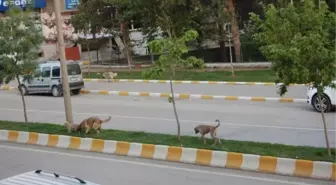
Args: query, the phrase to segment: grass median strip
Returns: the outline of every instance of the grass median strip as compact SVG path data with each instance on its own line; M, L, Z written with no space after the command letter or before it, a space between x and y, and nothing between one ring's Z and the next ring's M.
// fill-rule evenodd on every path
M332 158L329 157L325 148L319 148L303 146L292 146L276 144L239 141L229 140L222 140L222 145L212 146L213 140L208 140L206 145L202 143L204 142L197 137L183 136L183 146L193 148L217 150L219 151L236 152L250 154L281 157L287 158L300 159L335 162L335 149L332 150ZM104 130L97 136L94 130L86 136L88 137L109 140L123 141L150 144L156 144L174 146L180 146L177 137L173 135L138 132L131 132L116 130ZM51 134L68 135L79 137L86 137L82 134L80 135L77 133L68 134L66 130L63 126L49 123L29 123L27 124L18 122L6 121L0 121L0 129L5 130L10 130L34 132Z
M274 82L276 78L274 72L270 70L253 70L249 71L235 71L235 77L231 77L231 72L225 71L206 72L184 71L176 71L175 75L174 80L181 80L204 81L232 81L255 82ZM137 71L132 72L117 72L118 74L117 79L142 79L141 72ZM84 75L85 78L103 78L103 73L98 73L94 72L89 75L85 72ZM166 73L156 80L165 80L169 79L169 75L170 74Z

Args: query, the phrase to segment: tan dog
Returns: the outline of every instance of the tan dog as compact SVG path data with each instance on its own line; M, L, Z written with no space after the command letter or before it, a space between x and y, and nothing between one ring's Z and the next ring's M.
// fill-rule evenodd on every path
M113 83L114 81L114 79L117 75L117 73L109 72L104 72L103 75L104 78L109 80L107 81L110 82L111 82L111 79Z
M195 134L201 133L199 134L201 134L201 138L203 138L204 142L205 145L206 143L206 138L204 136L209 133L210 133L211 136L215 141L213 145L215 145L218 141L221 145L221 143L220 139L217 138L217 129L220 125L220 121L219 120L215 120L218 124L216 126L210 125L198 125L198 126L194 128Z
M92 117L85 119L79 124L78 131L85 130L85 134L86 134L92 129L94 129L97 133L98 135L101 131L101 128L102 124L110 121L111 120L111 116L105 120L101 120L100 118L96 117Z
M98 135L101 131L101 126L102 124L110 121L111 120L111 116L109 116L109 118L105 120L102 120L97 117L91 117L83 120L80 124L76 124L70 123L66 121L64 124L64 125L67 129L69 133L74 132L79 132L83 130L85 130L85 134L86 134L92 129L96 130L96 131Z

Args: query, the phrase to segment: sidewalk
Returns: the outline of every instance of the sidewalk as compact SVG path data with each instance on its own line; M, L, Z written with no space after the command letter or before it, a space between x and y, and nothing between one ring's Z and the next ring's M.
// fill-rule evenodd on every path
M119 71L127 71L128 69L128 65L118 65L112 64L110 65L92 64L89 66L88 61L84 61L80 62L84 71L87 71L89 67L91 72L99 72L112 70ZM252 62L250 63L233 63L235 70L245 70L264 69L268 69L272 66L270 62ZM222 70L231 70L231 64L229 63L206 63L205 65L208 70L215 70L213 71ZM131 65L132 69L132 71L141 71L142 68L147 68L151 66L150 64L134 64L136 65ZM198 69L194 69L195 71L200 70Z

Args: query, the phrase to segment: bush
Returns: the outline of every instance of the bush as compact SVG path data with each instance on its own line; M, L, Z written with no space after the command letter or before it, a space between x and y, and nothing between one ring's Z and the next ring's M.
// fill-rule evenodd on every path
M186 68L190 69L192 68L196 68L200 69L204 68L205 64L204 66L204 61L201 59L197 58L193 56L192 56L188 58L187 59L185 62L185 64L184 64Z

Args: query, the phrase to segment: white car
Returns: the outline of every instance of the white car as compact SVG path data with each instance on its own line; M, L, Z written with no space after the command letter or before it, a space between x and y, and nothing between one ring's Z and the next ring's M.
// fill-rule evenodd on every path
M333 108L336 106L336 88L328 87L327 86L324 90L324 93L322 97L322 105L324 112L328 112ZM307 103L311 104L313 106L316 111L321 112L321 108L318 97L317 96L317 89L312 86L309 86L307 90ZM334 80L333 83L336 84L336 80Z

